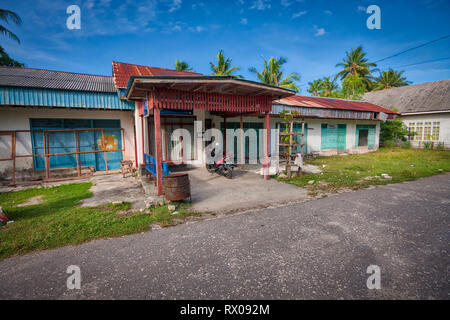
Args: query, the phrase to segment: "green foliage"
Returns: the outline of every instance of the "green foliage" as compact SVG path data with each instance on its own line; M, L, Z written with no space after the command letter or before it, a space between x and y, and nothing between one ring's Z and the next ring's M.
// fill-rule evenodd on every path
M385 147L390 148L396 147L397 145L396 141L392 140L385 140L387 141L383 141L382 145Z
M325 97L332 97L336 92L339 88L339 86L336 82L337 76L335 76L332 80L330 76L326 76L328 77L324 77L321 81L321 87L320 96Z
M181 71L194 72L193 68L189 66L189 64L187 62L180 60L177 59L175 63L175 68L177 71Z
M358 76L362 78L367 90L371 89L373 77L371 73L378 69L370 69L376 67L375 63L368 62L368 58L365 58L366 54L361 46L356 48L352 48L350 52L346 51L346 56L344 57L343 62L336 64L336 67L342 67L342 70L338 74L343 81L348 75Z
M405 141L407 136L411 134L408 129L402 121L398 120L392 120L386 121L381 123L380 128L380 142L383 146L386 141L392 141L396 142L401 141Z
M23 67L26 65L23 63L21 63L9 57L9 56L0 45L0 66L15 67Z
M0 9L0 20L1 20L7 23L11 22L19 26L22 22L21 18L15 13L9 10L4 9ZM0 34L2 34L6 36L20 44L20 39L11 30L7 29L4 25L0 25Z
M424 149L431 150L432 148L432 143L428 141L426 141L423 143Z
M33 251L57 247L70 244L77 244L95 239L115 237L149 230L149 224L158 223L164 226L170 225L173 218L182 219L190 215L197 214L187 210L188 204L178 204L177 210L179 214L175 216L171 215L166 206L149 209L145 212L133 212L130 208L130 203L110 204L94 207L78 207L81 201L92 196L90 191L91 183L81 183L77 184L68 184L50 188L37 188L0 194L0 204L5 212L14 222L0 228L0 259L16 254L22 254ZM44 201L40 204L17 207L29 199L40 195Z
M244 76L232 74L236 71L241 69L237 66L231 67L232 58L225 58L223 50L220 50L217 56L217 65L216 65L212 62L210 62L210 67L212 72L211 75L218 76L231 76L237 78L244 78L242 77Z
M309 86L307 90L310 93L314 96L319 96L319 94L322 89L322 82L320 79L316 79L312 82L309 82L308 84Z
M444 151L445 150L445 146L444 142L438 142L436 146L436 150L440 151Z
M409 181L438 174L442 172L450 172L450 151L432 151L420 149L386 148L382 148L372 153L343 156L320 157L311 159L305 159L305 163L320 166L323 172L322 174L304 174L299 177L294 177L290 179L277 178L280 180L301 187L305 187L311 192L334 192L342 188L358 189L367 187L371 185L380 185L405 181ZM385 180L380 175L384 173L389 174L393 180ZM312 185L307 184L309 180L314 180L316 183Z
M382 72L379 77L376 78L376 81L374 86L374 90L382 90L391 88L395 87L399 87L409 85L411 82L406 79L407 78L402 76L402 75L404 71L396 71L391 68L388 69L390 70Z
M260 73L255 67L248 68L250 72L255 73L259 81L266 84L277 86L284 88L293 90L300 93L300 89L295 82L300 81L300 75L295 72L291 73L284 78L283 79L283 74L282 67L287 61L287 57L281 57L277 59L275 57L271 57L268 62L265 58L264 61L264 67Z
M361 98L367 90L365 79L357 74L358 73L353 74L349 73L343 81L342 83L344 96L345 95L347 99L361 99Z
M405 140L407 141L403 141L402 146L402 148L409 149L412 147L412 144L410 140Z

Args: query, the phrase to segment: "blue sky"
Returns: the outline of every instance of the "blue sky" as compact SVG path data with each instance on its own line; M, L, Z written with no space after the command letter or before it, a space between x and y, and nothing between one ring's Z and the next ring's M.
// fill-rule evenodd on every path
M75 72L111 75L111 60L162 67L173 68L175 59L185 60L198 72L210 74L209 61L213 61L221 48L233 60L233 64L242 67L240 73L248 79L255 80L255 76L247 71L252 65L261 70L263 62L262 56L266 58L284 56L289 59L285 67L285 73L296 71L301 75L302 94L306 94L307 83L316 78L335 74L340 70L334 65L341 61L348 49L362 45L368 54L370 60L375 61L422 43L450 34L450 0L385 1L365 0L232 0L224 1L150 0L135 1L127 0L19 0L1 2L1 7L17 12L23 19L22 26L7 25L23 40L20 45L4 37L0 38L0 43L12 57L31 67ZM382 62L378 65L381 70L429 60L450 57L450 38L446 39ZM401 68L413 84L450 78L450 59L443 61ZM81 30L67 30L66 25L67 16L66 8L73 3L81 7ZM365 26L368 15L364 9L373 4L381 7L381 30L370 30Z

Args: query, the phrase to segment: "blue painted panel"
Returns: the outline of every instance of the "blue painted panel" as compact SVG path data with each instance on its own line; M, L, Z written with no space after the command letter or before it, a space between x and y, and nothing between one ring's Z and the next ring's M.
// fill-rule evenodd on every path
M116 131L104 131L105 141L112 143L116 146L116 149L122 149L122 143L120 125L120 120L84 119L30 119L30 126L32 130L71 129L97 128L110 129L119 129ZM75 152L74 132L48 132L49 153L56 153ZM91 151L100 150L99 145L102 145L101 132L95 131L79 131L79 151ZM80 165L83 167L91 166L98 170L105 170L105 166L104 153L80 154ZM72 168L76 167L76 155L62 155L49 157L49 164L50 168ZM43 154L43 132L32 132L32 138L33 154ZM122 152L107 152L108 169L119 169L122 158ZM34 164L36 170L45 170L45 161L43 157L35 157Z
M0 87L0 105L38 106L55 107L84 108L93 109L134 110L135 106L134 102L121 100L116 93L106 93L63 90L40 89L34 88Z

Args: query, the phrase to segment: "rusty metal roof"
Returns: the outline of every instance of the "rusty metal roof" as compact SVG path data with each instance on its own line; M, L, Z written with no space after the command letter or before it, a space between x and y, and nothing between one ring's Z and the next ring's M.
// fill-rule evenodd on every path
M37 88L81 91L98 92L116 92L112 76L106 76L66 72L29 68L7 67L0 67L0 86L17 87Z
M114 81L116 87L122 88L126 88L128 84L129 78L132 76L203 76L203 74L193 72L181 71L155 67L139 65L119 62L113 61L112 65Z
M389 114L398 114L393 111L368 102L340 99L332 98L314 97L296 95L273 101L273 104L278 104L290 106L322 108L342 110L364 111L369 112L381 112Z

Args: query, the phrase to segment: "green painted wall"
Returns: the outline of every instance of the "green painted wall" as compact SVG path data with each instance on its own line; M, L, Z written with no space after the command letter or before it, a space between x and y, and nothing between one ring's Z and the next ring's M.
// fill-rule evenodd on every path
M356 128L355 136L356 140L355 142L355 146L358 147L359 141L359 131L363 129L367 129L368 131L368 148L370 149L374 149L375 147L376 129L376 125L357 125Z

